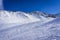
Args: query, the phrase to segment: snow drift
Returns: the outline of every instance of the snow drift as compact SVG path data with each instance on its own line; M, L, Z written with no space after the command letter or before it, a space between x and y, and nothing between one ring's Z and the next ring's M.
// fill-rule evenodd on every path
M60 18L59 14L49 14L42 12L36 11L29 13L22 12L20 11L16 12L8 11L0 11L0 40L60 40Z

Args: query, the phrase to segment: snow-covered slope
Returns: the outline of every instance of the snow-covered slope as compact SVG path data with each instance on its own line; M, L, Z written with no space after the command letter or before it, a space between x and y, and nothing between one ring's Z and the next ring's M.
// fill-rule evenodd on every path
M16 12L4 11L0 11L0 21L4 22L5 23L17 23L24 24L34 22L39 21L43 22L44 20L44 22L48 20L48 21L54 19L53 17L49 18L51 17L45 17L48 15L38 11L30 13L20 12L21 11Z
M0 11L0 19L6 23L20 23L20 24L32 22L39 21L39 19L34 17L35 16L32 16L23 12L12 12L4 11Z
M28 13L17 11L19 12L6 11L0 11L0 23L4 25L8 25L5 27L1 27L0 31L1 29L10 28L10 26L21 25L29 23L38 22L39 20L40 24L40 25L47 22L54 20L53 16L52 18L44 16L47 15L42 12L36 11L37 12ZM32 16L32 14L33 14L33 15Z
M58 15L54 15L41 12L37 11L29 13L22 12L18 11L20 12L14 12L4 11L0 11L0 40L60 40L60 18L58 17L56 16Z

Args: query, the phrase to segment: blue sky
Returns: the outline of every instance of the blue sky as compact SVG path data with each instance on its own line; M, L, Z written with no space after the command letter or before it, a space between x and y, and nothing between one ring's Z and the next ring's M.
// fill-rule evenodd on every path
M30 12L35 11L40 11L48 13L52 13L52 14L56 13L60 13L60 0L3 0L3 5L5 6L3 6L5 10L18 11Z

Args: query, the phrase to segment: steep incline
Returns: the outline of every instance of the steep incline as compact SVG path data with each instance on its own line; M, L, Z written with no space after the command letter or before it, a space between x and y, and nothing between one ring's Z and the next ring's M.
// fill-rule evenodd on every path
M39 21L39 19L34 17L34 16L27 14L23 12L12 12L4 11L0 11L0 19L2 22L9 23L18 23L22 24L32 22Z
M60 25L59 21L60 22L58 19L54 19L53 21L50 21L41 25L39 24L41 24L39 20L39 22L30 23L22 25L16 25L13 27L9 26L11 27L3 30L0 30L0 39L2 40L6 40L4 39L9 40L56 40L54 39L59 40L60 38L60 27L59 23ZM59 22L57 22L58 20ZM56 22L56 23L55 24L55 22Z
M60 19L58 15L56 15L46 14L42 12L43 13L36 11L38 12L33 12L30 14L31 13L18 12L14 12L4 11L0 11L0 40L60 40Z
M31 13L29 14L29 13L20 12L19 10L18 12L10 12L10 11L0 11L0 25L1 25L1 27L0 30L7 29L7 28L10 28L16 26L16 25L23 25L23 24L33 23L33 22L40 22L40 26L41 24L54 20L56 18L46 17L44 15L46 15L46 14L40 12L32 12L32 14ZM32 14L34 14L32 15ZM39 15L39 14L41 14ZM3 25L5 25L3 26ZM6 26L4 27L4 26ZM37 15L37 16L36 16Z

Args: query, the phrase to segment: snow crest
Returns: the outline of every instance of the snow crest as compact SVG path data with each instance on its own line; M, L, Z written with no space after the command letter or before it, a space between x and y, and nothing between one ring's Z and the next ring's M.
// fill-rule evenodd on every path
M21 11L17 12L5 11L0 11L0 40L60 40L60 18L55 18L55 15L52 15L48 14L50 15L46 14L39 12L35 12L31 14L30 13L20 12ZM56 16L59 17L59 16L60 15ZM19 25L22 24L24 25ZM2 23L2 24L1 25L1 23Z
M12 12L4 11L0 11L0 19L2 22L9 23L21 23L21 24L33 22L34 22L41 20L31 15L27 14L23 12Z

